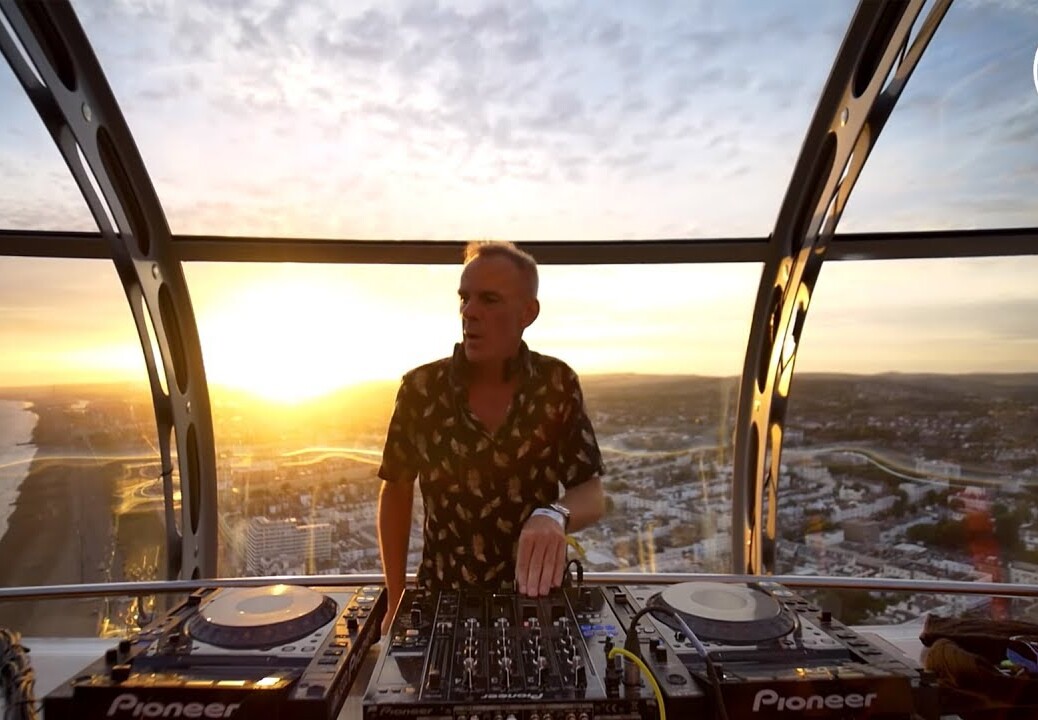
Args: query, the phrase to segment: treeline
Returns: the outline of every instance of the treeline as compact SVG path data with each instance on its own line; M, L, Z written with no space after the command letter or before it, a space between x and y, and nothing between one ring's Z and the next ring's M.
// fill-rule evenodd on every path
M991 556L1008 559L1033 561L1036 553L1026 551L1020 536L1020 528L1031 521L1031 509L1026 506L1011 508L1001 504L994 504L990 513L976 511L967 513L961 520L944 519L932 524L917 524L908 529L906 535L910 541L931 547L936 547L951 551L973 555Z

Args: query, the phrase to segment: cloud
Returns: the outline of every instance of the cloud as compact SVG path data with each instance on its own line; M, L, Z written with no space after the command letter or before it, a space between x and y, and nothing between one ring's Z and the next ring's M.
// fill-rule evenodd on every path
M414 236L416 224L448 220L395 202L404 197L463 212L448 224L482 223L468 208L487 200L506 208L500 217L541 217L538 234L552 225L542 199L570 199L552 237L573 226L592 237L653 235L663 228L686 225L690 206L709 236L769 233L819 91L853 8L839 3L811 7L656 4L588 5L565 1L533 5L503 1L477 7L455 2L300 3L289 0L156 0L144 3L82 1L76 3L159 189L174 230L199 229L203 218L220 218L225 232L249 225L254 213L300 218L284 208L296 203L323 217L338 213L313 205L315 197L342 204L320 188L362 188L374 201L344 213L379 236ZM1019 195L1011 180L1027 170L1026 149L1037 129L1025 105L1008 106L1006 79L1028 25L1007 37L1002 23L987 27L968 5L943 27L898 108L866 172L915 171L897 184L873 184L874 199L855 199L882 227L891 216L918 228L920 218L935 218L951 226L968 224L960 197L1002 198L1009 204ZM601 224L597 201L621 206L624 227ZM953 146L970 146L935 183L933 175ZM999 32L1013 43L970 45L969 37L995 38ZM310 234L328 224L312 218L296 234ZM882 162L883 149L914 161ZM199 214L193 208L218 206L225 211ZM999 157L1005 171L983 171ZM978 108L978 88L992 103Z

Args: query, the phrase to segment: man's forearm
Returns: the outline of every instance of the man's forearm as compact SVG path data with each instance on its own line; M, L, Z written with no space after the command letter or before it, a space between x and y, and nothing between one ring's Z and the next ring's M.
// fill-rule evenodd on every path
M378 510L378 528L379 544L384 574L391 608L395 607L397 601L403 590L409 544L413 499L413 484L384 482L380 491Z
M575 487L568 489L560 500L561 504L570 510L570 518L568 526L568 532L577 531L594 523L602 517L605 511L605 497L600 477L596 476Z

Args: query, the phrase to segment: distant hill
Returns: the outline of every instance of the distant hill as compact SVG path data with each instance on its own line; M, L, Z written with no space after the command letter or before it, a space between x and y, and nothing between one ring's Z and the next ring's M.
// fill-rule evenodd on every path
M50 400L60 401L93 400L107 400L118 398L135 401L150 400L150 390L146 381L142 379L141 383L129 382L70 384L55 384L9 387L0 387L0 399L41 401Z
M793 383L793 401L799 395L833 392L840 396L850 392L868 395L870 387L882 395L895 390L900 395L948 394L953 396L974 395L991 397L1009 395L1018 400L1032 397L1038 403L1038 373L1001 374L997 373L941 374L887 372L867 375L839 373L796 373ZM719 395L737 395L740 379L736 376L719 376L622 373L582 374L581 381L588 401L613 401L629 396L644 399L680 397L688 401L697 398L717 402ZM216 406L245 405L281 415L308 415L313 413L340 412L345 408L364 414L381 415L390 412L400 380L367 382L338 389L327 395L294 404L279 403L242 390L213 386L210 394ZM136 401L149 401L151 396L145 381L137 382L75 384L51 384L0 388L0 399L73 401L121 398Z

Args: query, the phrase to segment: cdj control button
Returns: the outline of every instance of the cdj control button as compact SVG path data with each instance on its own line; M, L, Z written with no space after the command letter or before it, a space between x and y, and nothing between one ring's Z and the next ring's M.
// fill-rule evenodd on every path
M325 686L320 684L311 684L307 689L307 695L311 697L319 697L325 694Z
M652 658L658 662L666 662L667 658L666 644L663 639L657 639L652 644Z

